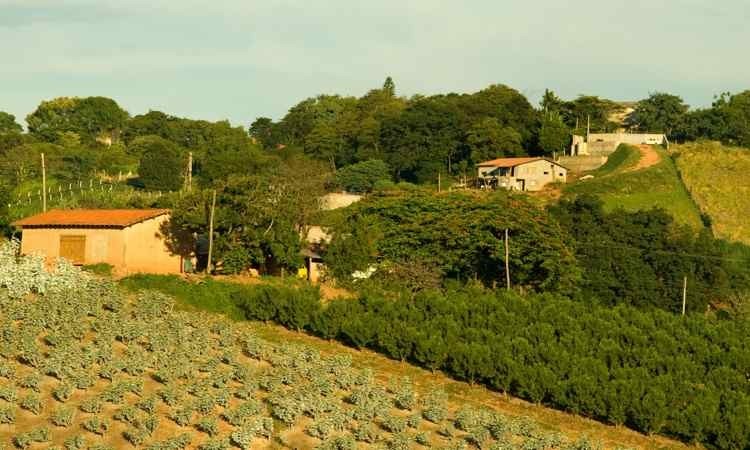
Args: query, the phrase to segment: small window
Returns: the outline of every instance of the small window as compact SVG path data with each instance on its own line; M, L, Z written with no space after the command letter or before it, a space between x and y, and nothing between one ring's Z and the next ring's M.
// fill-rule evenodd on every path
M545 170L544 175L548 175L549 173L550 172L546 171Z
M565 175L563 173L559 173L559 177L560 175L561 177Z

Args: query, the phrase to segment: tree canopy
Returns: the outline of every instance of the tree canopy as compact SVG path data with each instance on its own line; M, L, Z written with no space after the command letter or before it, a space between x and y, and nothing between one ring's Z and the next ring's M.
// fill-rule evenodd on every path
M22 126L16 122L15 116L6 112L0 111L0 133L12 133L10 132L19 133L23 131Z
M181 189L186 169L185 164L184 152L175 144L158 136L146 136L139 139L136 143L142 152L138 172L140 181L146 189L154 191L173 191Z
M129 117L128 113L119 106L114 100L103 97L88 97L84 98L70 97L62 97L42 102L35 111L28 115L26 119L29 129L29 133L46 142L58 142L62 133L76 133L83 142L94 143L97 139L105 137L115 140L126 123Z
M513 284L533 290L553 290L572 293L579 275L572 251L566 244L563 232L553 220L526 198L501 192L492 195L458 192L439 194L414 192L407 194L396 192L373 196L347 208L345 216L332 223L333 240L330 247L331 254L324 258L332 269L345 278L351 275L350 269L365 270L369 265L378 264L387 270L389 263L417 265L424 264L448 278L467 280L477 278L488 284L504 283L504 233L508 228L510 236L510 270ZM345 247L358 245L352 238L365 242L374 242L375 249L358 251L352 255L358 259L355 265L345 257ZM340 265L346 267L346 271L337 269Z

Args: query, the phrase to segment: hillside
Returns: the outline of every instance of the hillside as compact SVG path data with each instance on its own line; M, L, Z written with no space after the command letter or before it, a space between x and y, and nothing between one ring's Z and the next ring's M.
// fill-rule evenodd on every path
M606 439L607 447L671 448L680 446L658 436L653 438L512 400L380 357L260 324L233 322L219 315L176 309L172 298L153 292L126 293L108 280L92 279L65 265L59 267L59 276L39 277L34 258L25 258L13 270L14 278L0 272L0 330L0 379L0 446L41 449L40 444L69 448L225 449L294 448L341 449L368 448L465 448L467 442L485 448L560 448L573 450L593 448L587 434ZM9 254L4 246L0 253Z
M750 150L736 147L727 147L715 142L698 142L671 147L684 182L701 211L710 217L713 230L718 237L750 244L750 227L747 222L750 212Z
M628 211L646 210L655 207L664 208L679 222L697 230L702 227L701 214L680 179L676 166L665 150L659 147L651 147L661 160L643 163L644 156L638 148L622 144L609 158L606 164L590 173L594 178L579 181L566 187L563 194L570 196L585 194L594 194L602 199L607 210L622 208Z

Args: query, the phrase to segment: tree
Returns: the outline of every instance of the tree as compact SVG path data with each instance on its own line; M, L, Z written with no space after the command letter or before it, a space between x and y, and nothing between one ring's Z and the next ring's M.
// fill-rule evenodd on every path
M570 131L561 118L559 114L555 112L546 113L542 121L542 125L539 138L539 146L545 155L549 155L555 152L562 152L567 148L570 141Z
M378 233L379 238L373 241L376 253L361 251L356 252L356 263L347 259L345 251L337 251L336 256L324 255L325 262L339 273L351 273L351 269L364 270L372 263L383 267L413 263L430 267L449 278L464 280L476 278L490 284L504 279L504 250L503 241L506 228L510 229L513 243L510 254L510 264L513 282L532 290L556 289L573 292L578 275L575 260L563 237L562 232L552 220L526 200L503 192L482 196L458 192L440 195L415 192L401 195L371 196L345 209L344 216L331 225L332 237L331 248L345 248L347 244L356 245L365 240L356 238L367 232ZM346 270L337 270L340 265ZM363 257L370 253L369 259Z
M212 186L222 183L231 175L241 176L252 175L273 164L274 158L261 151L258 146L253 144L246 134L242 133L228 132L214 138L209 146L198 155L197 168L196 173L203 186Z
M10 224L10 217L8 205L11 203L11 189L4 183L0 181L0 236L4 235L8 235Z
M750 90L749 90L730 96L728 100L717 106L723 114L725 118L728 130L728 135L724 140L729 143L746 147L750 147Z
M313 217L319 210L319 199L323 194L329 173L321 163L302 157L293 157L275 166L270 166L261 172L250 174L228 175L222 180L216 180L217 198L214 229L217 260L221 261L225 256L230 255L235 259L239 255L247 258L251 265L264 272L276 272L279 268L296 269L300 265L301 236ZM180 241L186 234L207 232L210 190L197 190L191 194L184 196L173 209L170 231L172 247L185 247Z
M498 120L490 117L485 117L469 129L466 140L470 150L471 160L476 163L504 156L516 156L522 154L523 150L521 144L522 135L512 128L501 126Z
M610 100L604 99L594 96L582 95L572 101L566 102L562 114L564 121L569 127L574 128L578 123L577 133L585 133L585 132L590 119L590 128L592 132L610 132L615 130L619 125L609 120L610 115L622 109L620 105Z
M28 115L26 119L28 124L29 133L46 142L57 142L61 133L69 132L76 133L80 136L81 140L87 143L94 143L97 139L105 137L113 140L117 139L129 116L114 100L103 97L89 97L85 98L69 97L62 97L42 102L35 111Z
M0 112L0 133L19 133L23 131L22 126L17 123L14 115L1 111Z
M565 102L560 98L552 91L546 88L540 103L540 107L544 113L552 113L556 112L559 113L563 110L565 106Z
M390 168L383 161L377 160L369 160L347 166L337 171L335 175L336 184L348 192L361 193L371 192L377 182L385 180L391 181Z
M168 191L179 190L182 186L185 169L185 161L180 148L175 144L157 136L151 136L141 141L143 152L140 159L139 170L139 179L145 189L151 190Z
M385 95L389 97L395 97L396 93L396 87L394 82L390 76L388 76L385 81L382 89Z
M492 85L476 93L469 95L461 96L458 101L462 110L471 123L475 123L485 117L491 117L497 119L501 126L511 128L521 135L521 145L527 149L532 149L535 143L534 138L538 132L538 113L521 93L505 85Z
M671 138L676 125L681 121L688 110L688 105L684 104L682 98L670 94L657 92L652 94L646 99L640 101L633 112L626 119L626 126L631 129L641 132L658 132L665 133Z
M248 131L250 136L257 141L257 143L266 149L271 149L282 143L278 135L278 126L274 123L272 119L265 117L259 117L251 124Z

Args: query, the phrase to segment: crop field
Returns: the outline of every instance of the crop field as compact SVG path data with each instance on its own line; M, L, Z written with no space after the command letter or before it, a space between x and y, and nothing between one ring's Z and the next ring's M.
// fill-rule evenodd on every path
M715 142L698 142L673 146L672 150L676 155L677 166L688 189L703 213L711 218L712 228L718 237L750 244L750 229L747 225L747 218L750 214L750 179L747 175L750 171L750 150L743 148L727 147Z
M597 448L586 439L570 442L560 434L525 419L509 418L491 409L450 404L443 390L418 391L407 377L381 381L371 369L353 369L349 355L325 356L310 346L266 341L242 325L209 313L177 311L171 298L155 292L123 293L111 281L92 278L67 265L59 265L56 276L44 272L41 260L33 257L13 258L13 244L0 245L0 447L82 449L134 448L161 449L298 448L344 449L357 448L489 448L494 449Z
M639 157L638 148L622 145L609 158L608 162L600 168L591 172L593 179L579 181L566 187L564 193L568 195L593 194L601 198L607 211L621 208L630 211L646 210L656 207L663 208L674 217L676 222L697 230L702 227L700 212L680 179L675 164L663 148L653 147L662 159L654 165L646 168L637 168Z

